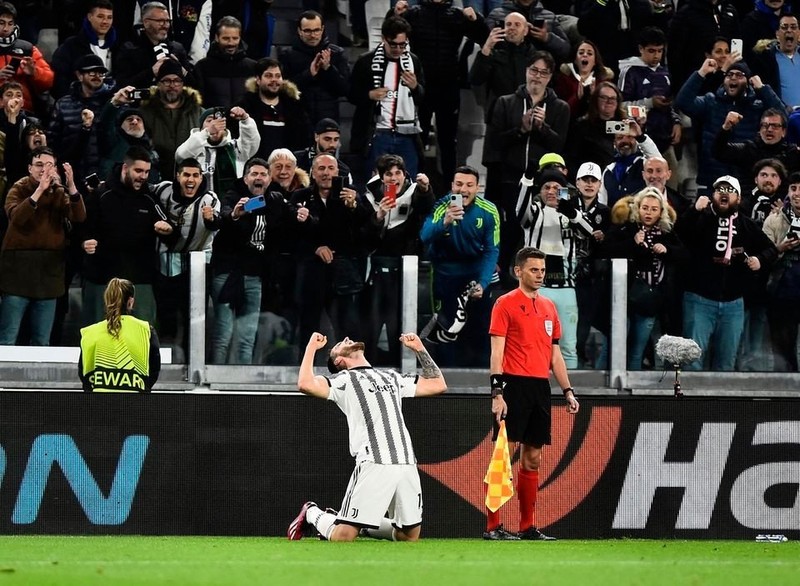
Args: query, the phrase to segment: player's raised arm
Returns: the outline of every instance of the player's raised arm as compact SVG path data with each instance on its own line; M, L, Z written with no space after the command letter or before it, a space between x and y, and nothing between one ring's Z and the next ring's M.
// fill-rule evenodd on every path
M439 367L435 363L418 336L413 333L407 333L400 336L401 343L415 352L422 370L418 382L415 396L419 397L440 394L445 392L448 387Z
M327 399L329 395L329 384L327 379L322 376L315 376L313 367L314 359L317 350L324 348L327 342L327 338L322 334L314 332L311 336L305 350L303 358L300 366L297 384L298 390L305 394L323 399Z

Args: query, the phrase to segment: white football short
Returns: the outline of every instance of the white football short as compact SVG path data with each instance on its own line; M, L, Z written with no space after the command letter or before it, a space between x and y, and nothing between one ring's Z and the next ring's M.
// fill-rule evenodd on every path
M410 528L421 524L423 507L419 474L416 465L391 465L379 464L369 461L364 461L357 464L351 476L337 519L337 523L342 522L361 527L378 528L383 518L387 516L397 528Z

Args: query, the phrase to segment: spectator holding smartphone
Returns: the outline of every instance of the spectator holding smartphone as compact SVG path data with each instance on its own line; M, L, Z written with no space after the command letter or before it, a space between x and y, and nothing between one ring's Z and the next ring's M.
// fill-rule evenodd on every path
M399 336L400 332L401 283L402 255L421 255L422 249L419 233L425 218L432 208L435 198L427 175L419 173L413 178L407 173L403 159L396 155L384 155L376 162L376 173L367 183L366 198L374 210L369 227L370 235L374 242L374 251L371 257L371 277L369 333L366 338L367 356L384 364L397 364L400 358ZM385 340L380 334L385 325Z
M200 127L192 129L190 136L177 148L175 156L178 162L184 159L193 158L199 160L209 190L219 193L227 193L241 173L245 164L258 150L261 138L255 122L243 108L236 106L229 108L205 108L198 119ZM233 138L228 127L228 120L238 125L238 138Z
M580 205L576 199L571 199L567 187L567 180L563 173L554 169L548 169L541 173L536 180L526 175L521 178L515 217L519 218L523 234L523 246L535 246L544 253L547 269L542 292L555 303L562 325L562 334L559 344L567 368L574 369L578 367L577 337L578 315L578 305L576 291L580 239L594 238L594 228L579 211Z
M669 72L663 64L666 36L658 27L646 27L639 34L639 56L626 60L625 64L620 64L620 81L619 85L625 101L623 106L631 110L639 109L646 121L647 134L655 143L658 149L674 171L668 184L674 190L681 183L678 174L678 161L674 149L681 143L682 127L679 118L672 105L673 92ZM641 116L631 116L637 119Z
M290 219L288 204L280 198L266 198L265 194L270 181L269 165L265 160L255 157L246 164L243 177L235 181L231 190L226 193L222 202L221 222L220 229L214 239L211 260L212 279L211 294L215 313L212 334L212 362L216 364L234 363L239 364L252 364L261 303L265 243L267 235L272 234L276 226ZM236 352L229 357L229 352L233 343L234 323L237 338L235 342ZM257 201L263 201L264 205L256 205Z
M499 280L496 270L499 253L500 219L497 207L478 193L480 177L478 171L468 166L457 167L450 192L435 202L433 209L425 220L420 236L433 270L432 286L433 316L420 334L423 339L439 345L435 355L449 366L475 366L485 361L489 353L488 342L485 333L488 327L492 301L489 288Z
M137 104L131 97L135 89L131 86L126 86L118 90L103 108L97 126L98 142L100 161L98 176L102 179L107 179L114 164L123 157L126 151L132 146L138 146L147 150L150 155L152 164L148 179L151 184L160 182L159 157L145 126L143 115Z
M296 212L298 247L298 266L297 281L299 320L299 340L307 339L314 331L319 331L323 309L332 317L333 329L338 339L346 334L360 337L364 323L360 313L361 299L367 277L368 244L364 236L374 212L364 197L345 184L339 173L337 159L328 153L316 155L312 163L312 184L293 193L290 205Z
M549 52L559 63L569 59L570 43L558 22L554 13L543 6L541 0L512 0L492 10L487 17L487 24L490 30L496 26L504 24L504 19L510 14L515 12L524 16L527 21L526 40L534 46L536 50Z
M16 23L17 11L14 5L9 2L0 2L0 85L13 80L18 82L22 90L23 101L22 108L30 112L34 112L39 116L44 117L47 113L46 102L42 99L44 93L50 90L54 81L54 73L39 49L31 43L20 38L20 29Z

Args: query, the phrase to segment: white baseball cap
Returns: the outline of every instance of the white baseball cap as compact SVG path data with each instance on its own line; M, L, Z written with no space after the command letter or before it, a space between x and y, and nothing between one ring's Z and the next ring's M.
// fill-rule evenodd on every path
M728 175L724 175L715 180L713 184L713 188L717 189L717 186L723 183L727 183L733 187L736 191L738 195L741 195L741 189L740 184L738 179L732 176Z
M586 162L580 166L576 175L576 179L583 178L589 176L593 177L599 181L602 180L602 174L599 165L591 162Z

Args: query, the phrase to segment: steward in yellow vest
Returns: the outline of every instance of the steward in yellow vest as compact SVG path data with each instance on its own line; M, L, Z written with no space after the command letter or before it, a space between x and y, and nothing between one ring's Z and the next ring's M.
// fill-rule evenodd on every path
M134 285L127 280L112 278L105 291L106 320L102 321L81 329L81 355L79 361L79 374L85 392L149 392L157 380L160 370L160 351L157 335L148 322L122 313L132 310L134 299Z

